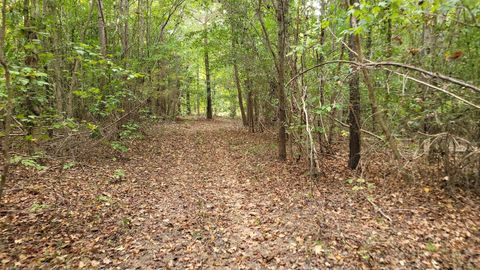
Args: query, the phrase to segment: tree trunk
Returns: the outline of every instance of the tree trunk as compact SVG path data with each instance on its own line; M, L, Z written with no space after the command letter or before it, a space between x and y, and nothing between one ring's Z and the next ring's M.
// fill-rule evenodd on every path
M55 61L53 61L53 66L55 77L54 75L55 84L54 82L55 97L55 101L56 109L58 113L63 113L64 109L63 108L63 91L64 93L63 80L62 67L63 65L61 43L62 38L61 34L62 32L60 30L62 25L58 24L58 29L53 33L52 37L52 41L53 49L55 56ZM55 18L59 17L56 11L58 7L53 3L45 3L45 7ZM51 6L47 5L50 4Z
M369 29L367 34L366 47L366 53L368 58L371 58L372 52L372 42L373 44L372 35L372 29ZM377 121L378 123L377 117L377 113L376 108L371 106L372 122L372 130L374 133L377 129ZM388 71L386 71L386 76L388 76Z
M23 12L24 18L24 30L25 40L27 44L31 44L38 38L36 33L33 29L31 22L31 14L30 0L24 0ZM39 108L34 104L34 96L38 89L36 85L31 83L33 78L29 76L29 81L26 87L30 88L26 95L25 101L25 105L27 109L28 114L34 116L39 116L41 112ZM38 65L39 58L35 51L31 49L24 45L25 53L25 58L24 62L26 66L36 69ZM35 126L35 122L29 122L26 124L27 134L33 136ZM33 154L34 150L34 145L32 140L29 140L28 145L29 154Z
M136 31L138 34L138 57L142 58L143 56L143 51L145 40L145 35L144 28L145 30L144 4L144 0L138 0L137 12L138 24L138 29L137 27Z
M325 124L323 120L323 116L319 113L317 121L317 125L320 130L317 134L317 139L320 146L320 151L325 148L329 148L327 144L329 141L326 129L325 128ZM317 75L318 79L319 87L318 85L319 103L320 108L325 105L325 88L324 90L325 81L323 72L323 68L319 70ZM325 29L322 28L320 31L319 40L320 45L323 47L325 40ZM324 54L325 53L321 52L317 54L317 65L323 62L325 58ZM321 1L321 10L323 15L324 9L325 2ZM325 137L325 142L323 142L323 137ZM320 22L321 17L319 17ZM323 147L321 146L326 145Z
M123 22L121 25L121 38L122 54L122 58L128 58L128 48L129 44L128 42L129 38L128 31L129 26L128 22L129 16L129 0L120 0L120 6L121 22Z
M212 100L212 91L211 87L210 68L209 58L208 41L208 31L205 27L204 38L204 59L206 78L206 84L207 104L207 108L206 113L207 119L213 119Z
M277 5L276 9L277 17L277 33L278 39L277 43L278 53L277 82L278 110L279 129L278 140L278 154L280 160L286 160L286 147L287 141L286 124L286 107L285 78L285 64L287 40L287 33L288 23L287 19L289 7L289 0L276 0Z
M242 119L243 126L247 126L247 119L245 113L244 105L243 102L243 98L240 79L239 76L237 57L236 48L237 40L235 32L234 34L233 24L232 27L232 43L233 63L234 77L237 90L238 101Z
M13 107L14 93L12 89L9 67L6 60L4 50L5 43L6 25L6 12L7 0L3 0L1 12L2 16L1 20L0 37L0 63L4 70L5 86L5 90L7 102L3 119L4 133L5 133L2 139L2 153L3 157L4 165L2 172L0 176L0 202L2 201L5 185L7 181L9 176L10 154L10 149L11 143L10 138L11 126L11 122L13 111Z
M357 72L354 72L351 77L349 83L349 88L350 93L349 102L349 122L350 126L349 139L349 160L348 165L350 169L357 169L361 156L361 137L360 116L361 112L360 101L359 76ZM350 42L349 46L354 50L361 44L356 44L357 40L355 37L355 34L350 34ZM356 55L350 50L349 55L350 61L356 61ZM355 18L352 14L350 17L350 24L353 28L355 24L354 22ZM350 0L350 5L353 5L354 3L358 3L358 0Z
M104 14L103 4L103 0L97 0L98 12L98 21L99 35L99 39L101 47L101 54L105 57L107 54L107 41L106 26Z
M73 92L77 86L77 71L81 62L77 59L75 59L73 64L72 77L70 85L70 88L67 94L67 100L66 109L67 117L71 118L72 117L74 116L74 106L73 102L74 98L73 96Z
M376 100L375 92L373 84L367 69L361 67L361 71L364 78L364 81L367 87L368 92L368 96L371 104L372 110L377 116L377 120L379 125L383 132L396 160L401 159L401 155L397 145L397 143L388 126L386 121L386 117L383 112L383 111L378 109L378 104ZM357 61L363 64L364 60L363 55L361 47L361 41L359 35L353 35L354 41L351 46L357 54ZM355 17L351 15L351 24L353 28L357 27L357 22ZM355 61L354 59L350 60ZM353 1L359 1L355 0Z
M192 112L191 107L191 95L189 90L187 90L186 95L186 111L187 115L191 115Z
M200 67L197 67L196 86L196 115L199 116L200 114Z
M254 101L252 85L249 69L247 67L247 78L245 82L246 89L247 93L247 113L246 117L248 125L250 132L255 132L255 128L254 107Z

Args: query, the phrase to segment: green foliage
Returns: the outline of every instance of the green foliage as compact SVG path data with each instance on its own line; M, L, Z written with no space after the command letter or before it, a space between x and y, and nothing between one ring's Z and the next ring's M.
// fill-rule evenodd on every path
M432 242L428 242L425 247L427 251L428 251L433 253L438 251L438 250L437 246L433 243Z
M129 148L119 142L115 141L114 142L110 142L112 143L110 144L113 149L119 152L124 153L125 153L129 151Z
M50 208L48 204L37 203L33 203L29 209L30 212L36 212L46 209Z
M347 183L352 186L352 191L369 190L369 191L375 189L375 187L376 187L374 183L369 182L363 178L351 178L346 180Z
M105 194L102 194L97 197L97 199L98 201L103 203L108 206L109 204L110 206L113 202L113 198L109 195Z
M125 139L139 139L143 138L142 134L139 131L140 127L138 124L131 122L133 123L129 123L122 125L122 130L120 133L120 138Z
M314 113L320 115L326 115L332 111L334 109L340 110L344 107L340 104L336 104L338 103L332 105L328 104L320 106L313 110Z
M113 176L116 179L121 179L125 177L126 175L125 171L122 169L116 169Z
M29 156L25 156L15 155L11 158L10 163L14 164L18 164L22 165L26 167L30 167L40 171L45 170L49 167L41 165L38 160L43 157L40 153L35 155Z
M64 170L68 170L75 167L76 165L76 163L74 162L66 162L68 163L64 163L62 167Z

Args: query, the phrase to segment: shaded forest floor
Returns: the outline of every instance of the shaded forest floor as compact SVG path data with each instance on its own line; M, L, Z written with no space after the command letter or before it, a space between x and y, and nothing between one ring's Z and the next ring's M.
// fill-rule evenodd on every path
M14 173L15 183L9 182L4 204L0 207L0 268L56 269L60 268L145 269L318 269L331 268L354 269L370 268L407 269L480 269L480 198L460 192L452 194L434 186L392 180L370 179L353 179L345 165L345 154L323 159L326 176L315 184L306 177L304 164L278 162L272 134L251 134L239 127L238 122L220 119L215 121L184 121L180 123L162 124L148 129L145 139L129 143L130 151L115 159L102 147L92 148L88 157L80 158L76 165L66 170L60 161L49 161L49 167L44 173L17 167Z

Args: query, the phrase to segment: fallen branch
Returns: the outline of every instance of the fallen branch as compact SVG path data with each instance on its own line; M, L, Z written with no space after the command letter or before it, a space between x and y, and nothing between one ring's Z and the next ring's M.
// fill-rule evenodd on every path
M330 60L332 61L327 61L316 65L309 68L297 74L288 81L286 85L287 87L292 81L296 80L300 76L312 70L326 65L339 63L342 64L347 64L354 65L360 67L369 67L390 66L401 67L401 68L413 70L429 76L441 79L470 89L476 92L480 93L480 88L461 80L457 79L438 73L432 72L410 65L401 63L393 62L374 62L370 61L366 63L362 63L353 61L343 60Z
M419 72L426 75L448 81L461 86L472 89L472 90L480 93L480 88L464 81L447 76L439 73L428 71L424 69L414 66L406 64L395 62L386 62L388 61L380 62L374 62L368 59L364 59L365 63L361 63L355 62L349 64L360 66L394 66L412 70ZM356 51L349 47L350 46L341 39L342 45L355 55L358 56L358 54ZM328 27L327 28L334 37L338 39L334 32ZM315 66L311 69L316 68ZM344 60L339 60L342 61Z
M390 62L379 62L361 63L353 61L343 60L333 60L321 63L311 67L299 73L293 77L287 82L286 87L290 84L300 76L312 70L326 65L338 63L343 64L347 64L354 65L360 67L380 67L385 68L385 66L399 66L407 68L410 67L416 68L414 70L433 76L437 73L428 72L422 69L411 66L398 63ZM412 77L395 71L392 71L399 75L403 76L406 78L427 86L433 89L437 90L453 97L465 103L478 109L480 109L480 105L475 104L449 91ZM480 93L480 88L474 86L462 81L439 74L435 77L459 84L460 85L471 89ZM421 72L423 71L428 73Z
M421 84L422 84L430 88L432 88L442 92L455 98L461 101L478 109L480 109L480 106L473 103L457 95L442 88L435 86L431 84L418 79L412 77L402 73L385 68L385 69L394 73L397 75L402 76L407 79L409 79Z
M372 205L375 211L379 213L391 223L392 223L392 221L391 217L390 217L384 213L382 209L371 200L370 199L366 197L367 201Z
M454 78L435 72L428 71L424 69L414 66L406 64L395 62L370 62L365 64L365 66L391 66L398 67L406 69L413 70L418 72L432 77L437 78L468 88L477 92L480 93L480 88L461 80Z

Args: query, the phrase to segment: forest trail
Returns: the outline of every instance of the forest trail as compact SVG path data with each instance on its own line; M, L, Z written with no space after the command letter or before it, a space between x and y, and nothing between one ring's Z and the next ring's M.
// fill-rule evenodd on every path
M17 187L6 192L8 200L0 217L0 266L33 268L172 269L268 269L382 268L408 269L415 268L444 269L450 266L473 269L479 264L478 204L465 197L455 202L434 191L396 190L380 185L374 193L357 192L345 181L349 171L337 160L324 160L330 177L313 186L302 170L303 164L277 162L275 143L264 134L251 134L244 130L237 121L218 119L214 121L186 121L155 126L149 129L145 139L132 142L129 153L114 160L99 147L95 159L85 160L69 170L53 165L44 173L16 171ZM391 223L367 201L366 195L375 197L376 205L393 219ZM126 176L111 178L117 169L124 170Z
M134 242L142 251L128 260L131 266L142 268L170 267L175 269L221 267L236 267L252 269L259 269L271 265L283 265L289 268L300 266L300 262L305 264L305 253L300 257L293 252L297 247L297 240L303 242L304 235L296 233L298 226L308 226L309 222L296 220L295 211L300 206L293 203L291 199L305 196L288 188L288 182L280 183L283 174L289 174L287 181L302 180L286 172L274 172L279 169L271 166L277 162L270 156L270 152L275 153L274 146L271 141L262 141L261 137L253 136L241 128L237 122L222 120L211 122L207 121L187 122L181 125L170 125L152 145L156 145L153 156L145 159L149 162L137 170L139 174L144 170L154 169L155 180L149 183L144 196L148 201L141 204L146 206L144 223L138 227ZM144 159L144 153L140 153L139 159ZM272 186L272 182L278 182L276 186Z

